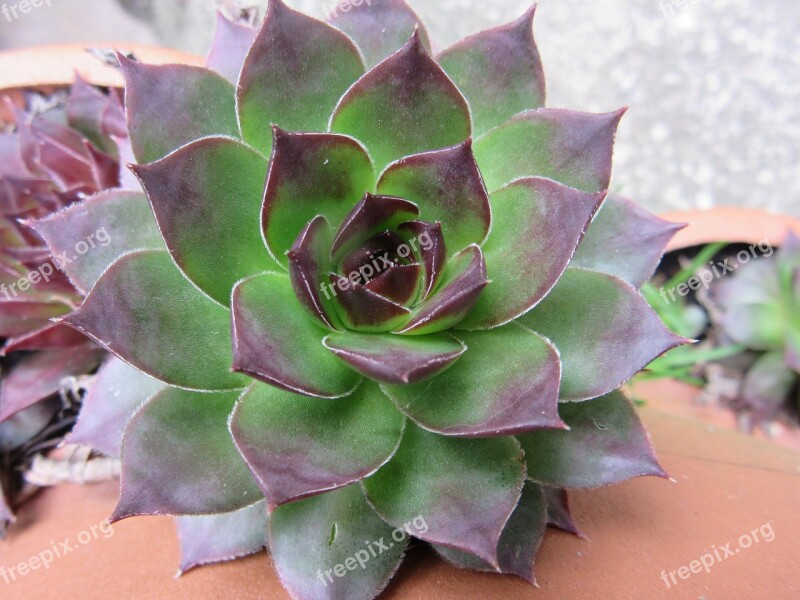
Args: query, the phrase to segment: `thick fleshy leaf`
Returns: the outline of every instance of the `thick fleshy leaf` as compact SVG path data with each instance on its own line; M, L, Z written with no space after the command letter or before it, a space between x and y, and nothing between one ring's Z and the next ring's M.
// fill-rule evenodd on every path
M422 299L426 298L431 294L443 277L447 266L448 252L440 222L433 224L421 221L410 221L401 225L398 229L410 236L409 244L413 244L413 249L418 257L421 264L424 268L424 278L422 284Z
M466 350L466 346L449 335L443 334L415 337L388 334L382 335L368 334L338 333L327 336L323 342L326 347L364 376L385 383L402 385L419 383L437 375L451 367Z
M356 484L345 488L282 506L271 515L269 529L269 546L280 580L293 598L304 600L372 600L383 590L401 563L407 542L407 535L401 536L375 514Z
M281 274L267 273L246 279L238 284L234 290L232 299L234 358L234 369L286 390L318 397L335 398L349 395L358 384L360 377L339 359L332 355L321 343L325 330L318 326L308 317L294 294L289 277Z
M45 298L43 302L32 300L22 296L15 296L9 288L5 288L8 295L4 298L0 298L0 337L4 338L21 336L46 326L50 323L49 319L56 318L68 313L71 308L65 303L59 303ZM0 286L0 290L5 289Z
M781 349L785 346L787 332L785 319L779 306L771 298L772 302L766 303L737 304L722 317L721 328L736 342L754 350L768 351Z
M485 257L487 272L492 283L483 293L470 313L459 326L466 329L487 329L507 323L524 314L541 301L561 277L576 249L604 194L586 194L547 179L527 178L515 182L492 194L492 232L482 249Z
M8 418L59 391L67 378L88 374L102 361L103 351L88 343L80 348L44 351L26 356L6 373L4 373L0 390L0 423Z
M157 394L135 414L129 423L123 439L122 454L121 495L112 520L141 515L197 516L228 513L248 507L263 499L257 483L236 448L228 428L228 421L241 392L199 393L168 387Z
M370 71L354 85L340 101L331 119L331 131L352 135L366 144L379 172L390 163L406 156L458 144L468 139L471 133L469 108L461 93L424 48L419 33L415 33L408 44L399 51Z
M114 154L116 149L111 136L127 136L124 108L115 93L106 94L77 76L66 104L65 110L69 125L84 134L99 149L108 154Z
M545 177L588 193L606 190L609 186L614 140L618 124L625 111L603 114L594 114L558 109L540 109L519 114L477 139L474 145L474 152L489 191L494 191L521 177Z
M403 412L423 427L445 435L479 437L514 434L544 428L560 428L564 426L558 415L558 397L560 370L558 353L545 339L515 324L489 332L460 332L456 334L469 350L452 367L431 381L415 385L388 385L383 387Z
M329 22L344 32L354 40L366 59L367 67L371 68L391 55L403 46L415 31L419 31L422 43L430 50L430 42L422 21L404 0L357 0L344 4L331 5L325 14Z
M669 331L650 307L631 285L613 276L577 268L569 268L549 295L533 310L518 321L551 340L561 353L562 369L561 398L567 401L578 401L597 397L611 392L663 353L688 341Z
M414 311L411 319L398 333L412 335L424 335L447 330L460 323L472 308L489 282L487 278L486 265L480 248L476 245L472 245L451 259L443 275L438 289Z
M482 244L488 234L491 221L491 212L488 195L473 155L471 140L453 147L410 156L391 164L381 176L377 188L380 194L401 197L414 202L420 207L422 219L427 222L440 222L448 247L457 252L472 243Z
M400 443L405 421L375 383L365 381L352 395L333 402L302 396L260 383L253 384L242 397L232 417L231 428L237 447L260 483L271 510L283 504L346 486L372 474L392 457Z
M410 310L372 291L364 285L332 273L329 276L330 285L328 288L337 299L336 307L339 316L347 329L367 333L385 333L400 328L406 324L411 314Z
M153 377L171 385L194 390L224 390L239 389L246 386L247 378L230 372L231 354L230 312L204 296L184 277L165 251L141 251L123 256L110 267L89 294L79 310L65 317L64 321L92 338L130 364Z
M540 108L545 104L545 78L541 61L533 35L533 22L536 6L534 5L526 14L512 23L478 33L459 42L447 49L438 56L438 61L465 95L471 107L476 137L501 124L514 115L524 110Z
M301 234L288 254L290 279L296 295L305 310L314 318L319 320L321 324L333 330L340 328L336 311L332 304L332 298L325 288L327 275L333 267L329 253L332 241L331 227L323 216L316 216Z
M241 142L227 138L209 137L185 146L158 162L133 168L149 197L161 232L175 262L187 276L212 298L225 306L229 305L231 292L236 282L246 277L276 267L265 247L259 226L263 189L267 165L261 156Z
M798 374L786 364L784 352L771 352L761 356L752 368L747 372L742 389L742 398L748 407L761 416L771 417L780 411L790 397L790 393L798 381Z
M235 105L235 91L233 85L220 75L204 68L185 65L146 65L118 55L126 86L126 110L132 147L138 163L148 163L159 159L185 144L210 135L239 136Z
M331 134L292 134L276 129L274 148L267 181L262 214L262 227L270 252L280 264L287 265L285 254L293 245L297 237L312 219L319 215L324 216L333 227L337 227L351 210L375 184L375 175L370 158L362 146L355 139Z
M364 197L348 214L343 220L336 233L331 250L331 256L334 262L338 262L350 251L370 238L386 230L396 229L402 223L413 219L419 215L419 209L415 204L401 198L374 195L367 193Z
M267 512L266 503L262 501L251 506L229 513L207 516L198 516L178 517L176 521L181 550L180 574L184 574L195 567L232 560L261 551L267 545Z
M581 267L614 275L639 288L650 279L655 271L670 240L686 224L674 223L659 218L638 206L634 202L615 195L609 195L591 224L572 261L570 266Z
M458 439L427 432L408 422L398 453L391 461L363 484L370 503L385 521L399 529L420 516L426 521L426 531L414 533L423 540L471 553L498 568L498 544L502 531L519 501L525 475L522 453L516 441L509 437L493 439Z
M544 431L517 436L525 452L528 476L531 480L546 485L564 488L590 488L617 483L634 477L649 476L668 477L658 463L651 442L630 401L618 390L602 397L585 402L560 404L561 416L569 427L570 431Z
M546 498L547 506L547 514L548 526L552 526L582 538L587 539L577 525L573 517L570 506L567 491L563 489L546 486L542 486Z
M114 190L102 192L81 203L73 205L31 225L47 242L55 258L73 283L83 294L89 292L106 269L125 252L142 249L157 250L165 248L147 198L141 193Z
M500 572L519 576L533 585L537 585L533 570L535 557L544 538L547 521L546 499L541 487L529 481L525 483L520 501L502 533L498 547L498 559ZM462 568L483 571L495 571L492 567L477 557L445 547L435 547L436 551L448 561Z
M83 344L87 340L81 333L63 324L49 323L40 328L19 336L7 339L0 349L0 356L5 356L12 352L70 348Z
M164 388L165 384L128 365L119 358L111 356L99 370L82 404L77 423L67 439L68 443L86 445L112 458L119 458L121 453L122 439L126 426L138 407Z
M206 66L220 74L234 84L238 82L240 73L247 54L255 39L257 33L257 29L247 24L230 20L220 11L218 11L216 29L214 40L206 62Z
M366 286L369 290L386 298L393 302L407 306L417 297L421 287L423 269L418 263L406 264L394 264L369 281Z
M237 106L243 136L246 141L262 151L268 151L272 143L271 125L294 131L325 131L329 117L339 99L364 72L364 64L357 49L348 37L331 26L291 9L281 0L270 0L264 22L244 63L238 83Z

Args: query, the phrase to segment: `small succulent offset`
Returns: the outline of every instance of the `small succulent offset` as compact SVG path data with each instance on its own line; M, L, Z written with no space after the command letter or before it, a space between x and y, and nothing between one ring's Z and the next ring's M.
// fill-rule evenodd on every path
M405 530L459 566L515 574L534 582L533 561L548 523L573 530L564 489L595 487L642 475L664 476L639 419L619 387L652 359L685 341L665 328L637 290L652 274L675 227L608 193L614 135L623 111L600 115L544 108L544 79L532 31L533 10L508 25L473 35L433 58L423 24L402 0L372 0L324 24L273 0L259 30L222 18L207 67L145 65L122 58L128 127L144 194L116 203L94 201L66 210L40 228L56 253L87 229L108 227L120 256L67 265L67 273L89 292L81 308L63 319L119 357L104 366L79 418L77 437L122 458L121 498L114 516L177 515L184 554L182 569L243 555L268 545L281 580L294 598L373 598L384 588L402 561L407 541L374 551L375 544Z
M791 232L781 249L772 257L739 264L735 273L713 284L706 302L712 321L724 336L742 347L751 364L741 385L737 405L757 422L772 421L788 408L795 415L798 407L798 384L800 380L800 240Z
M81 295L58 266L45 241L26 224L32 220L39 220L102 190L118 187L120 174L117 143L124 144L126 137L125 117L121 99L115 92L107 94L79 79L65 98L30 95L28 110L14 110L16 124L8 132L0 133L0 324L2 380L0 390L0 484L5 493L0 495L0 529L11 517L10 506L19 486L19 470L30 457L29 450L43 451L49 440L69 426L55 418L61 403L52 401L64 378L88 373L97 367L104 352L73 328L50 322L51 318L65 315L81 304Z

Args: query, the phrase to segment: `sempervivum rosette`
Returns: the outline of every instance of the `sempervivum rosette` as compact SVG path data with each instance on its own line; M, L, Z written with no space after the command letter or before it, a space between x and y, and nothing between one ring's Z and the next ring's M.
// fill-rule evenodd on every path
M120 184L120 173L117 144L125 144L126 132L123 105L117 92L106 93L79 79L66 96L46 98L31 94L28 102L30 110L14 110L15 123L0 135L0 338L2 345L0 352L0 485L6 492L0 495L0 531L11 515L3 512L2 504L12 505L21 483L20 470L26 468L32 453L40 452L57 443L70 424L58 418L51 422L61 403L50 400L61 388L65 378L89 373L96 368L104 352L77 331L63 324L54 324L49 319L67 314L81 303L81 293L59 269L60 263L80 259L74 247L54 258L43 239L27 225L30 220L43 219L76 202ZM95 231L91 239L82 239L78 252L106 244L103 231Z
M791 231L781 249L770 259L773 249L764 242L747 250L740 251L736 257L735 273L716 282L711 287L706 302L713 321L725 338L742 346L746 353L736 358L749 366L734 403L757 424L772 420L788 412L795 414L798 401L798 381L800 377L800 240ZM754 261L757 250L768 254Z
M674 228L618 198L607 198L614 133L623 111L599 115L543 109L544 80L532 33L533 10L514 23L470 37L433 59L420 21L402 1L374 1L337 16L335 28L294 11L275 0L258 31L223 20L208 69L183 66L152 67L124 60L128 127L138 164L135 168L156 218L135 223L149 241L132 245L99 277L83 305L65 321L94 338L122 360L112 366L126 377L124 402L88 401L81 419L88 436L124 426L122 496L114 518L146 514L179 515L186 567L252 552L268 544L284 586L297 598L373 598L400 564L406 544L397 529L431 544L457 565L517 574L533 582L532 563L548 521L570 528L563 488L594 487L641 475L662 475L642 426L618 387L656 356L683 341L667 331L636 290L652 273ZM96 226L119 220L100 204L86 207L81 217ZM55 249L74 243L67 225L49 238Z

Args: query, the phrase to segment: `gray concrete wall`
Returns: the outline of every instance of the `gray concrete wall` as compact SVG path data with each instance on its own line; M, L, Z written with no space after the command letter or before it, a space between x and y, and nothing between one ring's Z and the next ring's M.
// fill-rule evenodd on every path
M614 187L654 210L704 208L721 204L749 205L800 215L800 4L795 0L541 0L535 29L549 81L549 105L604 112L625 105L630 106L619 135ZM136 20L123 12L114 0L50 0L52 6L35 9L10 23L0 14L0 49L60 41L106 40L156 42L198 52L206 49L212 25L212 0L121 0L140 7L149 3L154 24ZM424 18L440 48L469 33L514 18L528 6L524 0L408 0ZM320 16L332 1L288 0L289 4ZM10 6L20 0L5 0Z

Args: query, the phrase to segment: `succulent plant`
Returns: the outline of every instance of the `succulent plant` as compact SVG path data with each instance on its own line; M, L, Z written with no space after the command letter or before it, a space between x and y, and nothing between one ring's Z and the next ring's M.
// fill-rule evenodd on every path
M184 569L269 548L282 582L294 598L373 598L396 572L411 536L429 544L458 566L512 573L534 582L533 561L548 523L575 532L564 489L595 487L642 475L663 476L643 426L619 387L652 359L685 340L667 330L637 290L651 276L675 227L608 193L614 135L623 111L599 115L543 108L546 87L532 29L534 9L510 24L474 35L433 57L423 24L402 0L374 0L337 15L330 26L273 1L259 30L223 19L207 67L146 65L122 58L129 133L144 193L117 203L92 201L67 209L38 228L57 254L87 231L106 226L119 253L64 267L79 289L89 291L81 308L61 320L94 339L118 357L105 365L83 407L75 437L122 459L121 497L113 519L142 515L178 516Z
M734 259L736 271L711 285L706 303L714 325L721 331L723 341L727 338L740 345L749 364L737 398L733 402L755 422L770 421L788 409L795 415L798 407L798 384L800 380L800 240L790 232L784 244L771 258L772 250L757 260L751 260L758 255L743 249L739 254L740 260Z
M79 78L67 95L56 94L52 97L30 95L27 110L14 110L16 124L0 136L0 325L2 380L0 384L0 450L5 514L0 514L0 527L10 519L10 506L19 486L19 471L31 457L31 450L43 451L48 442L66 432L70 424L60 412L60 403L49 401L61 388L63 379L88 373L97 367L104 352L80 333L66 325L52 323L49 319L67 314L81 303L81 295L63 272L44 241L27 223L32 220L42 220L66 207L120 183L118 144L124 146L127 135L121 98L116 92L106 93ZM73 246L60 260L82 260ZM40 435L46 428L50 440L42 439Z

